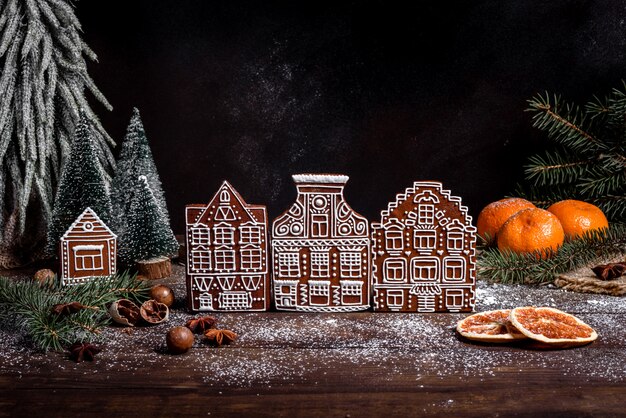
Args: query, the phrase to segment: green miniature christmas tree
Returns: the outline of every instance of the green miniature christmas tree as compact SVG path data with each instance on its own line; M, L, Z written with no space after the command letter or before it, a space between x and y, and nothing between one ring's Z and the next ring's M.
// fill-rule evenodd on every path
M79 118L79 110L83 109L93 124L96 132L94 145L103 164L108 168L115 164L110 148L114 143L99 122L85 96L87 90L110 111L111 107L88 74L86 60L96 61L96 55L81 38L81 26L74 12L73 2L69 0L11 0L0 2L0 136L0 266L7 267L19 265L41 257L46 239L46 228L52 216L52 207L63 161L67 159L74 130Z
M111 193L113 212L113 229L119 236L123 236L127 227L127 217L130 212L133 199L136 192L136 180L140 175L144 175L155 198L165 222L169 224L169 216L160 180L138 109L134 107L133 112L121 150L112 184Z
M539 95L529 101L529 111L533 113L533 126L543 130L556 145L554 149L532 157L526 168L526 178L532 185L528 189L520 188L517 194L527 198L540 206L546 206L557 201L567 199L576 199L595 204L601 208L610 220L621 222L626 221L626 84L620 89L614 89L608 97L602 100L597 98L589 102L582 108L573 104L563 103L558 96Z
M48 229L48 243L47 250L50 255L55 255L58 247L59 240L75 220L87 207L91 207L104 223L109 223L111 219L111 203L106 181L106 175L97 155L93 131L85 113L81 113L80 121L77 125L69 156L62 169L60 180L51 220Z
M147 177L142 175L135 180L135 188L130 208L127 214L127 226L123 235L119 237L118 253L121 261L128 265L136 262L155 259L161 257L169 257L178 251L179 245L166 219L161 212L156 199L149 186Z

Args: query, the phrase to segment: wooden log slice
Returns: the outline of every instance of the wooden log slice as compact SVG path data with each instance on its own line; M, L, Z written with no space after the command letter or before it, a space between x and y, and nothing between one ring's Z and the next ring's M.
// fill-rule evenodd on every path
M138 274L146 279L151 280L160 279L168 277L172 274L172 267L171 260L166 257L159 257L154 259L139 261L137 264Z

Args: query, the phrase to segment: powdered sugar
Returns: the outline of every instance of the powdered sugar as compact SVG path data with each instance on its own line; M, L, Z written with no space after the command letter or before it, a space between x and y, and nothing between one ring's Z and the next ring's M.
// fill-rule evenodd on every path
M61 353L40 354L28 349L27 341L9 330L0 331L0 373L18 376L71 376L79 373L84 382L141 378L151 382L156 379L163 384L182 384L194 382L218 388L291 385L296 384L315 385L342 379L363 385L396 384L399 379L420 383L434 379L485 379L505 373L524 373L525 379L539 379L547 373L612 382L626 381L625 318L626 306L623 298L569 293L555 288L478 283L477 311L528 305L554 306L577 315L598 331L600 339L589 346L575 349L550 351L532 350L523 346L504 346L472 344L462 340L455 334L454 327L463 314L401 314L362 312L352 313L217 313L219 327L234 330L240 337L231 345L218 348L209 346L198 336L192 350L178 357L166 353L165 334L173 326L182 325L191 317L183 307L184 283L179 279L171 283L178 297L168 323L150 327L123 328L115 326L107 327L101 335L102 351L93 363L74 364ZM175 266L177 277L182 277L182 268ZM370 382L374 370L378 381Z

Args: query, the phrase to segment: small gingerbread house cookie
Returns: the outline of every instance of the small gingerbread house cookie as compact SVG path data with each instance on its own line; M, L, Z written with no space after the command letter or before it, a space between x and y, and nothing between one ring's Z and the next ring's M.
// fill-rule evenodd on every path
M267 257L267 219L265 206L247 204L236 190L225 180L209 204L193 204L186 207L187 288L189 309L193 312L204 311L263 311L269 309L270 297L270 287Z
M466 207L461 205L461 199L452 195L437 182L416 182L401 194L382 211L380 223L372 223L373 253L373 275L374 307L375 311L420 312L472 312L475 302L476 270L475 248L476 231Z
M66 285L83 283L95 277L108 276L116 274L116 253L117 237L89 206L75 221L61 238L60 254L61 264L61 283Z
M343 175L315 174L293 175L298 193L295 203L273 222L272 236L274 301L277 309L282 310L341 312L364 310L369 307L369 286L371 275L369 230L368 221L351 209L344 199L343 192L348 177Z

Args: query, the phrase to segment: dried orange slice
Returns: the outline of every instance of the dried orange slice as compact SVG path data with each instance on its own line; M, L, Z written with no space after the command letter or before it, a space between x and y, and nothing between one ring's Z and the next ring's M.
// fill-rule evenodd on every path
M459 334L468 339L476 341L495 343L505 343L528 338L522 334L509 322L510 310L504 309L477 313L469 316L458 322L456 329Z
M529 338L540 342L550 347L559 348L573 347L587 344L593 341L597 338L597 334L594 329L574 316L554 308L546 307L520 307L512 310L509 317L511 322L518 330Z

